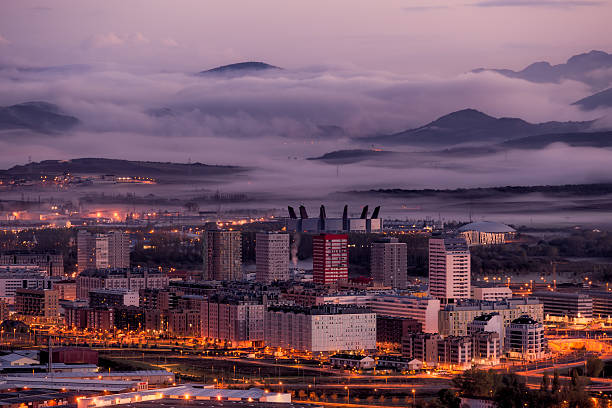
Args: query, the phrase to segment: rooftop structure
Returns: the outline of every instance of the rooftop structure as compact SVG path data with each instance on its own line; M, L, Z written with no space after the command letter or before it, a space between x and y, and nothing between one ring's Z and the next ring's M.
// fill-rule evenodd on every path
M321 205L318 218L309 218L305 207L300 205L299 210L300 218L298 218L293 207L288 206L289 217L286 221L286 229L293 232L316 233L326 233L369 232L382 232L383 220L379 218L380 206L376 207L373 212L371 218L368 218L368 205L364 207L359 218L349 218L348 213L348 205L344 206L343 214L342 218L328 218L326 212L325 206Z

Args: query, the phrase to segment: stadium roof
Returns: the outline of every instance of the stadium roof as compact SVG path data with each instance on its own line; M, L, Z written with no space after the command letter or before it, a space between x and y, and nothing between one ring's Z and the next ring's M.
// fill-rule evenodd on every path
M475 222L464 225L458 229L459 232L472 231L476 231L490 233L509 233L517 231L507 225L501 223L488 221L481 221L479 222Z

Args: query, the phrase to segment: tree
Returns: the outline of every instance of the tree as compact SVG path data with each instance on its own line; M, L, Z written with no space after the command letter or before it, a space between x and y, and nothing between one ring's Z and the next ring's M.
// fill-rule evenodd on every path
M448 389L443 389L438 392L438 397L439 405L443 407L452 408L460 408L461 403L461 399L456 395L456 393Z
M494 393L499 383L499 377L492 371L486 371L473 368L468 370L467 370L460 375L454 378L453 381L457 388L461 390L464 395L478 397L491 397Z
M542 391L547 392L549 388L550 384L550 380L549 376L547 372L544 372L540 389Z
M604 364L602 360L596 357L591 357L587 359L586 375L589 377L599 377L603 371L604 367Z
M551 392L554 394L558 393L560 391L560 387L559 374L557 370L554 370L552 383Z

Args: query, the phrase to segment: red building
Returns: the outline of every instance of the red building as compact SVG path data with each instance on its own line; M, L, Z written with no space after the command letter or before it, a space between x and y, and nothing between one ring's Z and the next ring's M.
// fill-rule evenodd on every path
M344 234L321 234L313 237L313 279L315 284L334 284L340 281L348 281L348 235Z
M98 352L89 348L75 347L62 347L60 348L54 348L52 352L53 356L52 360L54 363L77 364L91 364L98 365Z

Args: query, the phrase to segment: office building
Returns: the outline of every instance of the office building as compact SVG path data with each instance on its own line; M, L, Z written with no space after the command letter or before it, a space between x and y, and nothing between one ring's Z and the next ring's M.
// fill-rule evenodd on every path
M111 308L125 306L139 306L139 293L135 291L130 291L122 289L94 289L89 292L89 304L96 307Z
M41 274L29 272L19 272L15 271L10 273L2 272L0 274L0 299L6 303L11 305L15 303L15 294L18 289L51 289L51 283L48 278Z
M544 314L547 319L550 316L576 318L585 318L589 319L593 317L593 300L589 295L581 293L571 292L541 291L537 291L531 295L543 302Z
M308 308L285 306L279 306L269 307L265 316L265 345L272 347L280 347L286 349L294 349L316 353L326 353L339 351L376 350L376 315L366 308L351 306L329 305Z
M48 319L55 319L59 317L59 296L57 291L50 289L45 289L41 290L35 289L17 289L15 296L15 307L16 311L19 315L26 316L42 317Z
M321 234L313 237L313 280L315 284L328 285L335 284L340 281L348 281L348 235L344 234Z
M0 265L35 265L45 270L47 276L64 276L64 267L62 254L44 253L12 253L10 254L0 254Z
M163 289L168 287L169 283L169 279L166 274L156 269L135 268L133 269L121 269L89 270L85 271L76 277L77 291L77 295L78 299L88 299L90 291L96 289L120 289L134 292L138 292L142 289Z
M289 280L289 234L285 233L258 233L256 236L256 281L267 283L277 281L284 281Z
M375 242L371 245L371 273L374 284L386 287L390 287L400 289L406 289L407 285L407 244L398 242L397 238L387 238L387 239Z
M79 274L86 270L93 269L122 268L130 268L130 246L129 235L120 231L114 231L107 233L91 233L85 230L80 230L77 235L77 271Z
M543 358L547 355L547 342L544 333L544 326L540 323L528 315L524 315L512 321L506 330L505 348L509 357L522 360L535 360Z
M534 298L517 298L513 299L507 299L500 301L481 301L472 299L460 301L459 303L446 305L439 311L439 333L444 336L466 336L468 333L468 326L477 317L487 313L498 313L505 328L509 325L511 321L523 315L533 316L532 317L541 321L544 317L542 303L538 300Z
M383 294L373 294L337 296L323 296L316 299L317 303L332 304L338 304L362 306L369 308L378 315L413 319L420 323L424 332L433 333L438 333L439 325L440 300L427 296L399 295Z
M497 333L500 343L503 348L503 342L505 335L505 327L503 321L501 317L496 311L492 313L486 313L475 317L472 322L469 323L467 329L467 335L472 336L477 333L486 332Z
M385 344L390 346L401 345L402 339L410 333L422 332L422 324L416 320L411 318L395 317L386 316L377 314L376 320L377 324L377 343L381 344Z
M438 340L438 364L452 368L463 369L469 368L472 364L472 350L473 352L472 338L467 336L449 336L442 339Z
M438 362L438 341L442 339L441 335L434 333L410 333L402 339L402 346L401 351L403 356L421 361L429 366L436 366Z
M242 263L242 240L240 231L220 230L209 230L204 233L205 240L203 244L204 252L204 280L229 281L236 281L243 280Z
M439 299L444 303L451 303L458 300L470 298L471 294L471 278L470 255L469 248L464 238L457 238L441 237L439 238L430 238L429 243L429 291L430 295Z
M502 352L501 338L498 332L480 331L472 334L470 337L472 341L472 356L474 364L485 365L497 365L499 363Z
M473 299L480 300L494 301L499 300L513 298L513 292L509 287L505 286L484 285L482 286L472 286L471 291Z
M597 318L608 318L612 317L612 291L589 291L588 294L593 300L593 316Z
M264 329L265 307L261 302L250 300L239 299L232 297L220 297L214 296L209 299L204 301L201 308L201 337L217 341L225 342L229 342L235 345L248 346L258 346L263 344L264 338Z

